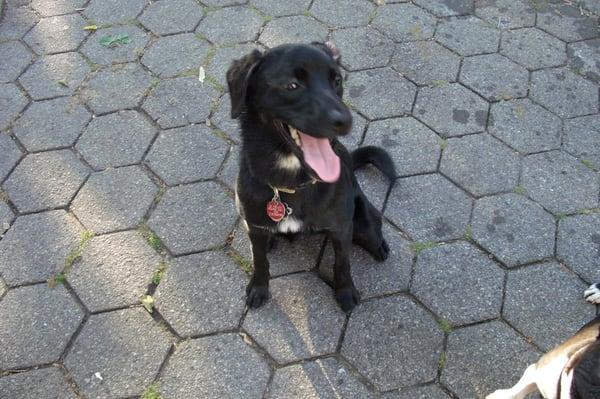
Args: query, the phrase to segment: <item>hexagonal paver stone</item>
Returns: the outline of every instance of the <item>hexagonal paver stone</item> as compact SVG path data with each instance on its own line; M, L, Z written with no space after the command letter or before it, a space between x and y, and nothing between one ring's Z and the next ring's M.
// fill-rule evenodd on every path
M81 222L89 229L97 233L104 233L113 231L133 228L138 225L152 203L159 190L138 166L130 166L116 169L108 169L102 172L92 174L86 183L79 192L72 203L71 208Z
M15 217L10 207L4 202L0 201L0 238L2 238L4 232L8 230L11 224Z
M64 364L82 392L89 397L111 397L138 396L153 380L169 350L171 337L167 331L159 326L143 308L133 308L92 315L83 328L66 357ZM107 292L110 296L110 287Z
M453 325L460 325L497 317L500 313L502 303L504 276L503 270L484 253L469 243L458 242L451 244L443 245L422 251L418 256L411 291L415 295L429 308L438 315Z
M392 60L392 67L405 76L418 84L423 84L451 82L456 81L459 69L460 62L460 58L453 53L434 41L421 41L398 44Z
M307 10L313 0L294 0L283 2L279 0L251 0L250 3L265 14L272 16L283 16L296 14L300 14Z
M523 28L525 29L511 30L503 32L500 49L500 53L525 66L531 69L535 69L558 66L566 62L566 47L565 43L538 29L534 28Z
M40 19L31 9L24 7L19 7L10 3L4 3L3 7L4 11L4 17L0 26L0 39L4 40L15 39L19 39L33 27Z
M66 257L79 245L82 229L75 219L63 210L57 210L43 213L21 216L16 221L0 242L0 272L9 286L44 281L64 268Z
M452 332L449 337L447 350L446 364L441 376L441 382L448 387L460 397L469 398L483 398L497 389L504 388L519 380L522 373L528 365L536 362L540 355L513 330L505 324L499 321L493 321L488 323L471 326Z
M123 63L136 61L143 52L149 40L148 34L138 27L133 25L120 25L101 29L94 32L82 47L81 52L93 62L97 64L106 65L114 63ZM130 39L130 43L121 43L115 46L105 46L100 43L103 37L110 36L114 36L120 34L127 35ZM122 4L130 4L126 2Z
M553 5L547 6L538 13L537 26L559 38L565 41L570 42L593 38L600 36L600 28L598 25L596 17L583 15L577 6L557 3Z
M145 293L154 271L158 269L161 259L155 251L149 246L141 235L134 231L129 231L93 237L87 244L81 254L81 260L73 266L68 275L68 281L86 306L92 312L102 311L114 308L138 304Z
M78 141L76 148L93 168L98 169L121 166L139 163L156 134L156 129L145 117L136 111L122 111L94 118Z
M356 171L355 173L358 183L369 200L378 210L382 211L384 206L385 201L391 182L381 174L382 173L371 165L367 165L366 167Z
M518 182L520 167L520 159L517 153L507 147L498 140L487 134L480 134L448 139L448 146L444 151L440 166L440 171L475 196L482 196L513 189Z
M544 153L530 155L525 158L523 165L522 185L530 197L553 213L569 213L586 208L593 208L598 206L598 192L599 188L598 175L571 156L559 151L553 151Z
M206 75L212 78L222 86L226 92L228 90L226 78L226 72L234 59L238 59L250 53L255 49L262 51L263 47L257 44L251 43L240 44L217 48L213 57L208 57L203 64ZM228 114L227 119L231 120L230 114Z
M192 125L185 127L163 131L155 141L152 148L146 157L146 163L169 185L176 185L202 179L209 179L215 177L229 149L229 144L212 133L211 129L203 125Z
M420 88L412 114L444 137L481 132L485 129L488 113L488 103L475 94L459 84L451 84L438 87Z
M148 222L149 227L157 234L172 253L177 255L209 249L223 244L227 236L233 228L236 216L235 208L232 200L216 182L205 182L170 188L163 197Z
M75 142L91 118L90 112L73 98L64 97L45 101L34 102L14 124L13 133L29 151L38 151L70 146Z
M378 8L376 17L372 20L372 25L397 42L403 42L430 39L433 36L436 22L436 18L422 9L412 4L387 4Z
M580 117L565 121L564 128L564 149L574 155L581 159L591 163L596 169L600 169L600 116L598 115Z
M39 54L49 54L58 53L76 50L84 39L88 36L89 31L82 29L87 25L85 20L77 14L71 14L67 15L52 17L42 19L34 28L25 35L24 39L35 52Z
M302 359L328 354L334 352L341 333L345 318L344 314L335 301L332 289L312 274L300 273L271 280L269 289L272 297L260 308L249 312L244 321L243 328L255 339L259 346L266 349L279 365ZM318 329L312 328L319 325Z
M248 0L207 0L203 1L203 3L209 6L218 7L224 7L228 6L244 4L248 3Z
M201 19L203 15L202 7L196 2L192 0L170 0L166 1L157 1L150 4L138 19L145 27L157 35L162 35L176 33L193 30Z
M532 339L542 350L547 351L569 338L577 330L595 316L594 309L581 300L581 293L586 287L575 274L568 271L555 261L531 266L525 268L509 272L507 282L503 313L507 321L526 336ZM543 295L531 295L531 287L543 287ZM547 322L549 318L562 321L552 329L548 328Z
M164 397L175 397L183 399L210 398L261 398L271 374L270 368L264 359L260 356L236 334L224 334L185 341L179 345L166 366L160 381L160 391Z
M65 288L61 284L51 289L45 284L41 284L11 289L0 302L0 316L3 321L0 325L0 339L3 343L3 349L0 353L0 370L17 369L57 361L84 316L83 310L79 307Z
M523 27L535 26L536 14L533 5L530 0L478 0L476 3L475 14L482 19L492 25L496 24L505 29L513 29Z
M382 69L368 70L354 73L350 75L347 84L348 99L355 107L371 119L402 115L410 113L416 91L415 85L401 76L396 72L389 68L380 68Z
M0 153L3 155L0 159L0 182L6 177L21 157L22 153L13 138L7 134L0 133Z
M0 43L0 51L3 55L3 61L0 65L0 82L9 82L16 79L30 62L33 57L30 51L22 44L16 41L10 41L8 42Z
M394 161L398 175L403 176L436 171L441 151L441 139L434 132L412 117L404 117L373 122L370 124L363 145L376 145L386 149Z
M554 249L555 225L554 218L537 204L523 196L511 193L498 196L485 198L476 201L473 214L472 233L473 239L510 267L539 260L553 255Z
M371 27L361 27L337 30L332 33L331 41L339 48L342 55L341 62L344 67L350 71L369 68L382 67L387 65L393 52L393 42L389 39Z
M45 17L50 16L72 13L85 4L85 0L31 0L31 7Z
M204 253L178 258L174 260L162 279L155 296L156 307L161 314L180 336L188 336L212 333L237 328L245 308L245 289L248 279L239 266L221 252L204 252Z
M65 207L69 203L90 172L88 168L75 156L71 150L61 150L27 155L16 168L4 184L4 188L19 212L33 212L51 208Z
M28 371L10 375L0 379L0 389L7 398L18 399L27 399L31 398L46 399L60 398L69 399L77 399L74 393L58 367L52 366L51 367L35 370Z
M441 21L437 29L435 37L440 43L464 56L486 53L491 53L497 51L500 38L500 32L490 25L476 17L471 16L467 17L457 17Z
M19 81L35 101L60 96L72 94L83 81L89 72L90 68L84 58L78 53L74 52L46 56L39 59L19 78Z
M472 201L466 194L444 178L438 174L404 178L398 181L390 194L386 210L386 214L392 221L416 240L421 241L438 240L445 240L463 237L470 216Z
M209 12L205 18L200 23L196 31L207 38L214 43L235 43L256 40L260 28L264 23L263 19L258 12L249 7L243 6L237 6L219 9L213 12Z
M240 156L240 145L232 145L226 160L219 173L218 178L223 182L230 188L234 191L235 187L237 178L240 168L239 160Z
M147 3L147 0L130 0L126 2L118 0L92 0L87 5L84 12L85 16L90 19L103 24L110 24L132 20L139 14Z
M146 50L141 62L145 65L155 74L161 77L172 77L189 70L196 69L206 56L210 47L207 42L198 38L192 33L182 34L164 37L152 44L150 48Z
M425 386L409 388L398 391L386 393L382 395L382 399L448 399L451 397L443 391L439 386L435 385L427 385Z
M502 101L492 104L490 112L488 131L493 135L522 153L531 153L560 148L561 142L561 120L555 115L528 99L516 99L508 101Z
M527 95L529 74L527 70L499 54L488 54L484 55L469 57L464 59L460 74L460 81L464 84L491 101L496 101L502 99L506 100L517 97L523 97Z
M136 63L116 65L108 69L102 70L92 77L85 85L82 94L85 100L95 114L101 114L128 108L134 108L138 106L143 96L151 84L149 74Z
M23 109L28 103L27 99L14 83L7 83L5 84L0 84L0 130L7 128L11 122Z
M399 296L392 296L363 303L355 309L349 321L341 353L380 390L387 390L432 380L436 377L439 357L442 350L443 334L431 316L408 298ZM397 359L404 359L400 363Z
M321 42L325 40L328 32L326 26L312 18L303 15L301 16L293 16L277 18L267 23L259 37L260 42L269 47L274 47L281 44L288 43L304 43L316 41Z
M335 0L316 0L312 5L310 9L311 14L316 18L332 27L347 27L365 25L369 24L369 17L375 8L373 4L366 0L350 0L345 2L343 7Z
M266 393L266 398L282 398L331 399L344 397L369 398L375 397L353 374L334 358L327 358L310 362L298 364L276 370L274 377Z
M600 257L600 214L591 214L589 215L576 215L560 221L557 244L557 256L589 282L596 282L600 281L600 270L598 267L598 257Z
M589 79L597 83L600 83L600 66L597 60L600 59L600 39L596 39L569 44L567 51L570 66Z
M531 82L530 97L535 101L546 107L551 111L564 118L579 116L598 112L598 87L593 83L579 76L565 68L556 68L537 71L533 72Z
M415 0L415 3L430 11L435 15L441 17L469 14L473 11L473 0Z
M217 99L219 93L211 85L205 84L201 84L196 77L182 77L174 79L161 81L151 92L141 106L163 129L182 126L192 123L197 123L204 122L210 113L212 102Z
M376 262L370 254L357 245L353 246L350 257L351 261L351 271L356 287L359 291L362 299L404 291L408 289L414 254L409 242L394 228L385 222L383 226L383 235L390 247L389 258L383 262ZM328 281L333 282L333 274L334 254L332 245L328 243L320 263L319 271Z

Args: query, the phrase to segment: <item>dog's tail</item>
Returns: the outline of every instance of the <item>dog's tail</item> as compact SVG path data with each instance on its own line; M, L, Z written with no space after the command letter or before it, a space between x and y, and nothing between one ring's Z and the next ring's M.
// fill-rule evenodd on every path
M364 146L366 147L361 147L355 150L351 153L353 164L353 169L355 170L360 168L367 164L371 164L381 171L388 179L393 180L397 177L394 162L386 151L379 147L373 146Z

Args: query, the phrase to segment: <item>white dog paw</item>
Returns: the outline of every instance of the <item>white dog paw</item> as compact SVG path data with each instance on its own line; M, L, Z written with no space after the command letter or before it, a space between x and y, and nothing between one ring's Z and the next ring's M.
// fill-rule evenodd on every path
M589 288L584 291L584 297L588 302L596 304L600 304L600 283L592 284Z

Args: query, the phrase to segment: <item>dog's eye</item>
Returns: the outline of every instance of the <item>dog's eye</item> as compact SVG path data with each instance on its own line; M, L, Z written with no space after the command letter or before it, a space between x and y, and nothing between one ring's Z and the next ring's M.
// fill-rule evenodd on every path
M287 84L286 88L291 91L295 90L299 88L299 86L298 84L294 82L291 82Z
M335 87L339 87L342 83L342 80L340 76L339 75L334 78L334 83Z

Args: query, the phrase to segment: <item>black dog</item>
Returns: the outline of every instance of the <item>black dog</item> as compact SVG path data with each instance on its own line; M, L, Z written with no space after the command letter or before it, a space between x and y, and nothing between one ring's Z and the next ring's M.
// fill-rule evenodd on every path
M266 257L273 234L296 233L302 231L325 232L333 244L335 254L334 275L335 296L342 309L349 312L359 301L359 295L352 281L349 262L349 255L353 241L365 248L376 260L386 260L389 248L381 233L381 214L367 199L358 184L352 170L370 162L392 180L396 175L394 165L388 154L376 147L363 147L350 154L335 138L349 133L352 122L351 114L342 100L343 92L338 50L330 44L313 43L309 45L285 45L274 48L263 54L257 50L232 63L227 73L227 78L232 106L232 118L240 118L242 138L241 158L236 193L239 211L246 223L253 252L254 274L247 288L247 306L260 307L268 299L269 265Z

